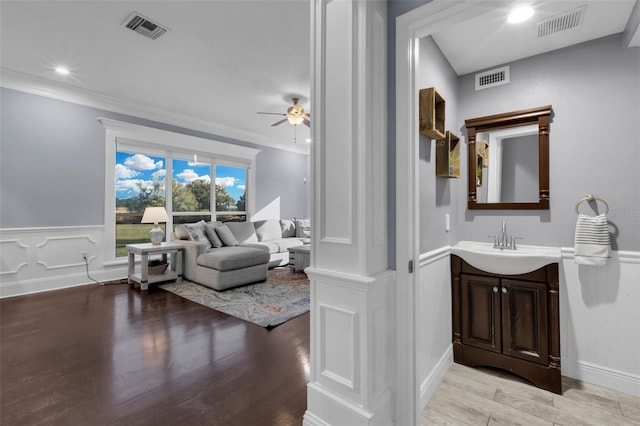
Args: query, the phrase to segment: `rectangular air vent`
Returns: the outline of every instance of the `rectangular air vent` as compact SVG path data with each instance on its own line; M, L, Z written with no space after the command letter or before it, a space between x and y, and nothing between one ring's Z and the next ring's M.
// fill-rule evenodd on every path
M475 89L476 91L492 87L508 84L510 81L510 68L511 67L507 66L502 67L475 74Z
M584 19L584 15L586 10L586 5L573 10L550 18L542 22L538 23L538 38L544 37L552 34L570 29L581 25Z
M155 40L169 30L165 27L164 27L153 21L136 12L135 12L127 18L125 26L139 34L151 39Z

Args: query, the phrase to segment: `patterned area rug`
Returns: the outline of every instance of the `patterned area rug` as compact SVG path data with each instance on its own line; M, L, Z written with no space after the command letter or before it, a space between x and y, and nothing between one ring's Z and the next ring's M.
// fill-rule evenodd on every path
M309 311L310 297L310 290L308 277L302 271L294 272L287 267L270 269L266 282L238 287L223 291L219 291L188 281L180 283L163 284L158 287L187 299L216 310L267 328L274 327Z

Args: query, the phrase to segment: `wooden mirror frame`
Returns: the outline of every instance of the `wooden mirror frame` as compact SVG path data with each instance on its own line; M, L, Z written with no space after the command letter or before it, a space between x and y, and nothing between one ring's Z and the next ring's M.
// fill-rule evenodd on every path
M552 109L551 105L541 107L487 116L465 120L468 143L468 209L508 209L545 210L549 209L549 126ZM538 124L539 188L539 202L477 203L477 197L476 177L477 169L476 140L477 133L534 124Z

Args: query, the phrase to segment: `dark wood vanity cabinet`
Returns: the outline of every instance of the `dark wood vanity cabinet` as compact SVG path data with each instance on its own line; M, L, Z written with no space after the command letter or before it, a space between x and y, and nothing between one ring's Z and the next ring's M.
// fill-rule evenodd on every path
M558 263L551 264L530 273L514 276L496 275L474 268L456 255L451 255L453 310L453 340L454 362L471 366L490 366L504 369L527 379L537 386L561 394L560 352L558 302Z

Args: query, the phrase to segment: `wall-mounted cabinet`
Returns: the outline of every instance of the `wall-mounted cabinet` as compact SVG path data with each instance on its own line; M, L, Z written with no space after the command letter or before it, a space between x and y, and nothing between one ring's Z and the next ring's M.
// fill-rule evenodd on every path
M421 134L431 139L439 140L445 138L445 101L443 97L433 88L421 89L419 92L419 130Z
M453 340L454 362L470 366L487 366L504 369L525 378L538 387L557 393L562 393L560 362L559 310L558 292L559 280L557 263L550 264L530 273L518 275L502 275L492 274L475 268L456 255L451 255L453 311Z
M445 137L436 141L436 175L441 177L456 178L460 177L460 139L451 132L446 130Z

